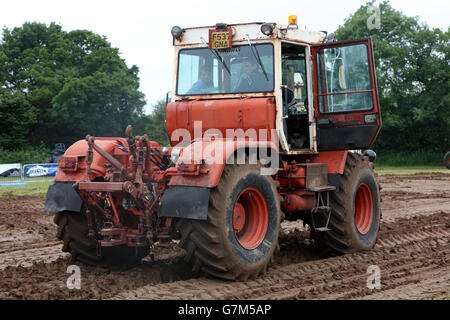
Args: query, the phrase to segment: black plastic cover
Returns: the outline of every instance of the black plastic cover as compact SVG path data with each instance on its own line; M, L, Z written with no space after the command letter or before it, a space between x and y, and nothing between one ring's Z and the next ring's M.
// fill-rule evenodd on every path
M67 183L56 182L49 187L46 198L45 209L46 212L53 213L64 211L70 211L79 212L81 209L82 203L81 199L77 193L73 188L73 182Z
M185 186L180 186L178 187L171 187L166 190L161 198L161 206L158 212L158 216L163 216L181 218L190 219L205 220L207 219L209 198L210 194L210 189L208 188Z

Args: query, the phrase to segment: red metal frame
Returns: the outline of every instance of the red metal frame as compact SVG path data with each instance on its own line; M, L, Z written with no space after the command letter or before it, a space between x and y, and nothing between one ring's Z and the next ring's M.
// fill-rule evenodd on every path
M275 98L271 97L259 97L244 99L221 99L213 100L209 97L204 97L205 100L180 101L169 103L166 109L166 128L169 137L174 137L175 130L186 129L189 134L190 140L201 139L208 130L216 130L221 133L223 139L226 137L228 129L242 129L244 132L250 129L256 131L257 138L258 142L263 140L260 136L260 130L263 129L269 133L265 140L270 141L272 137L270 134L271 130L275 129L276 111L276 105ZM183 137L169 141L174 146L181 142ZM194 121L201 121L201 127L194 127Z
M349 94L358 93L373 92L372 88L371 90L352 91L347 92L343 92L329 93L317 94L317 96L325 96L334 95Z
M92 192L119 192L123 191L123 187L124 183L122 182L78 182L75 188L81 191Z

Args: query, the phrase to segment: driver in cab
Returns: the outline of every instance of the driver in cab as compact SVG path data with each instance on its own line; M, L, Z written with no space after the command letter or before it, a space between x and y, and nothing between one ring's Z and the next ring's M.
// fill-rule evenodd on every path
M209 89L213 87L212 73L205 67L201 67L200 70L199 80L194 83L192 87L188 90L187 94L197 94L206 93Z
M264 91L268 90L270 85L269 76L260 71L257 63L254 59L246 58L243 67L244 73L239 82L236 88L235 92L249 92Z

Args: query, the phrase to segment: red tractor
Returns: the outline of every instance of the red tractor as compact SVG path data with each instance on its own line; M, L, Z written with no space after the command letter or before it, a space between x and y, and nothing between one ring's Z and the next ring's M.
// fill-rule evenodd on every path
M375 153L368 149L363 155L359 150L370 148L381 126L373 52L370 39L339 42L330 34L299 29L293 20L288 26L271 23L252 23L229 25L220 22L214 26L184 29L177 26L172 29L175 57L174 95L166 110L166 124L171 143L171 147L162 147L145 136L133 136L131 126L126 130L124 138L101 138L88 136L69 147L61 159L55 182L49 189L46 201L46 211L56 213L54 220L58 227L58 238L64 241L63 251L70 252L74 259L92 265L109 265L135 262L152 252L155 246L166 246L173 240L186 250L186 261L192 264L193 269L221 279L242 280L265 273L277 247L281 221L301 219L311 228L311 235L318 247L328 254L341 254L374 248L381 219L379 188L373 168Z

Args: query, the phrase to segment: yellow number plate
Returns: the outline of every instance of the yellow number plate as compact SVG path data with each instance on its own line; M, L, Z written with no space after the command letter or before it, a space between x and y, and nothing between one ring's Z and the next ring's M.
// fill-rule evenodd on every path
M213 49L221 49L230 48L231 46L231 41L228 30L225 32L211 32L210 35L210 47Z

